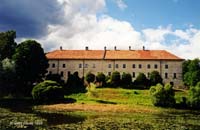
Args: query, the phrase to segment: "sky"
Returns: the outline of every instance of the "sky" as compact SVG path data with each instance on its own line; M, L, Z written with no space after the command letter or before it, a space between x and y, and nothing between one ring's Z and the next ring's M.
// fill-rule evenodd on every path
M47 52L57 49L59 49L61 45L63 49L85 49L85 45L91 49L95 49L99 50L104 49L104 45L109 49L114 49L114 46L122 50L128 50L130 45L133 50L142 49L143 45L147 50L166 50L182 58L189 59L200 58L200 0L1 0L0 5L0 32L11 30L15 30L17 33L17 37L16 41L19 43L27 39L34 39L41 43L46 53Z

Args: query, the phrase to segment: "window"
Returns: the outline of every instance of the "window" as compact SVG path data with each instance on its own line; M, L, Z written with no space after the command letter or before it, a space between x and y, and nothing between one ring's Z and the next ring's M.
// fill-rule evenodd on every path
M93 64L92 68L96 68L95 64Z
M62 78L64 74L64 73L62 70L60 74L61 76Z
M117 64L114 66L117 68L119 68L119 65Z
M68 77L72 74L70 73L72 72L68 71Z
M135 78L135 72L133 72L132 75L133 78Z
M63 68L67 67L65 66L67 65L63 64Z
M147 68L150 69L150 64L149 65L148 63Z
M168 69L168 65L166 63L165 68L166 69Z
M88 68L88 64L84 64L84 68Z
M111 72L108 72L108 76L111 76Z
M53 68L55 68L55 64L53 62L52 67Z
M123 68L126 68L126 64L123 64Z
M132 64L132 68L135 68L135 64Z
M165 77L167 80L168 76L168 73L165 73Z
M175 72L173 75L174 80L175 79L177 78L177 77Z
M108 64L108 68L111 68L112 67L111 64Z
M156 65L155 63L154 68L157 69L158 67L157 63Z
M138 68L142 68L142 65L140 64L139 63Z
M82 68L82 64L79 64L79 68Z

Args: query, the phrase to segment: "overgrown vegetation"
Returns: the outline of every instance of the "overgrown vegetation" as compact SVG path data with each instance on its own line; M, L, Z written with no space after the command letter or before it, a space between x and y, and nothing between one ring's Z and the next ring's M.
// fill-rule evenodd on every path
M57 82L49 80L46 80L38 84L34 87L32 91L32 95L33 99L40 103L43 103L56 101L63 100L64 98L64 94L63 89Z

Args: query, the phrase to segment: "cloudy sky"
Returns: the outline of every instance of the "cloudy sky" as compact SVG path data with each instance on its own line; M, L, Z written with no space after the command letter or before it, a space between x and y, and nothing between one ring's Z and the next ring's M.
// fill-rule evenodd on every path
M200 57L200 0L0 0L0 31L12 30L16 30L17 34L17 41L19 42L28 39L34 39L40 41L46 52L57 49L61 46L65 49L84 49L86 45L91 49L103 49L105 45L109 49L111 49L115 46L119 49L126 49L130 46L134 49L142 49L142 45L149 49L164 49L177 55L182 58L190 59Z

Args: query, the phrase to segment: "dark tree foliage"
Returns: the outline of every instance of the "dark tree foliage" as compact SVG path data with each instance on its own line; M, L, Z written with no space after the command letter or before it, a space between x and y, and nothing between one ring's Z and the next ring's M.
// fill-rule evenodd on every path
M119 72L117 71L116 71L112 73L111 78L111 85L114 87L119 87L121 84L121 77Z
M197 83L198 82L200 81L200 61L199 59L195 59L190 61L185 61L183 65L184 74L183 76L183 80L186 85L191 86L195 86Z
M166 84L164 87L162 84L157 84L156 86L152 86L150 89L150 93L152 96L152 102L155 106L168 107L174 107L176 102L175 101L175 97L174 99L175 93L171 85L170 84Z
M65 93L67 94L78 93L82 93L86 92L86 89L84 85L84 78L81 79L78 74L78 72L74 72L74 74L70 74L68 77L68 78L67 82L65 86Z
M5 59L1 62L0 63L0 89L1 95L3 95L14 94L16 90L15 91L16 87L15 89L16 78L17 76L15 72L15 63L11 60L7 58Z
M159 83L162 84L163 84L163 80L158 71L152 71L150 74L150 80L149 78L151 86L153 86Z
M144 73L139 73L134 82L135 87L139 88L140 89L144 89L149 88L149 81Z
M16 32L14 31L8 31L6 32L0 32L0 61L6 58L9 58L10 59L14 53L16 46L17 45L15 41L16 36Z
M60 74L50 74L46 75L45 79L48 80L56 81L58 83L62 85L64 85L64 80L62 80L62 78Z
M54 101L63 100L64 98L64 94L62 86L60 86L57 82L49 80L46 80L42 82L33 87L31 94L32 94L33 99L40 103L46 103Z
M132 83L132 77L130 73L123 73L122 76L122 83L123 87L128 88L130 88L130 86Z
M93 73L89 72L89 74L88 72L85 78L88 84L91 85L89 84L95 81L95 75Z
M190 87L189 92L187 103L190 108L195 109L200 109L200 82L198 82L196 86L193 87L193 86Z
M101 87L105 86L106 82L106 76L101 72L97 74L96 77L96 82L100 83L100 86L103 86Z
M44 52L43 49L39 43L33 40L27 40L17 45L17 47L13 56L13 60L15 61L15 68L17 76L18 84L21 92L25 93L26 94L31 93L29 92L33 89L32 88L33 83L40 82L42 78L47 71L46 70L48 66L48 62Z

